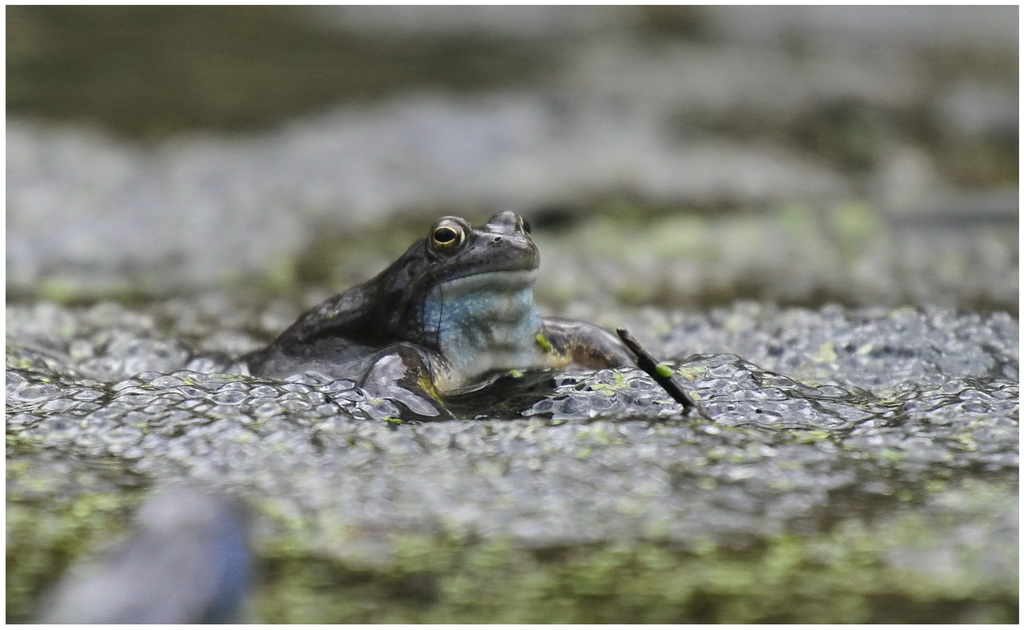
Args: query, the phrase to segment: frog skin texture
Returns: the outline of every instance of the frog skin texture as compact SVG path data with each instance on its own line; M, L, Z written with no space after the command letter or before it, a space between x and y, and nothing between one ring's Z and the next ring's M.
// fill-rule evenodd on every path
M512 211L501 211L477 228L460 217L446 216L435 221L426 238L413 244L400 258L374 278L329 299L307 311L266 348L243 357L253 376L283 378L303 372L333 379L352 379L372 398L387 398L400 406L402 420L428 420L453 418L443 400L483 389L500 377L532 371L558 369L571 364L596 369L634 365L631 353L611 332L590 323L560 318L541 317L534 302L533 289L541 259L527 223Z

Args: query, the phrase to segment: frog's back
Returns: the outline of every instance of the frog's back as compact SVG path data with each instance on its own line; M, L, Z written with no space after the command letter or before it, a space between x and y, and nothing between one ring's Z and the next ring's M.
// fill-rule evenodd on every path
M365 307L370 297L366 286L359 286L327 300L309 310L267 347L244 356L252 376L283 378L300 373L315 373L331 378L359 378L369 362L382 345L374 342L372 331L372 315Z

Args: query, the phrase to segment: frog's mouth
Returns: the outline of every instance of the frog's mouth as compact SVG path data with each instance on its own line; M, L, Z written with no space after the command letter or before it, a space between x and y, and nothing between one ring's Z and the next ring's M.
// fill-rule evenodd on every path
M437 285L441 288L442 300L447 301L454 298L469 297L476 293L507 293L512 294L531 289L537 279L538 271L536 267L529 269L514 269L485 271L462 276L443 281Z

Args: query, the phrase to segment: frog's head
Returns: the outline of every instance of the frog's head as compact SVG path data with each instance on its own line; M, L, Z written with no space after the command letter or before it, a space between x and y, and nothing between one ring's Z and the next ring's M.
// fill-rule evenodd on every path
M539 253L531 238L529 225L519 216L509 210L496 213L485 225L476 228L462 218L448 216L437 219L424 239L416 243L398 260L372 282L377 284L379 325L392 336L444 351L454 343L478 351L511 341L519 342L519 336L528 334L532 338L541 322L534 306L532 290L539 264Z

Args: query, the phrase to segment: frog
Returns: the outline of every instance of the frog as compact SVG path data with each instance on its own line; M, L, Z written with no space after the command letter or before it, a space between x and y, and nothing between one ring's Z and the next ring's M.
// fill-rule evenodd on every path
M300 373L331 380L350 379L370 397L388 399L400 409L399 421L449 420L455 417L445 401L462 399L502 379L555 372L570 365L592 370L633 366L635 358L618 337L598 325L572 319L541 316L534 298L534 286L539 274L540 256L528 222L511 210L502 210L478 227L457 216L443 216L432 224L425 237L413 243L406 252L372 279L334 296L307 310L269 345L243 357L252 376L282 379Z

